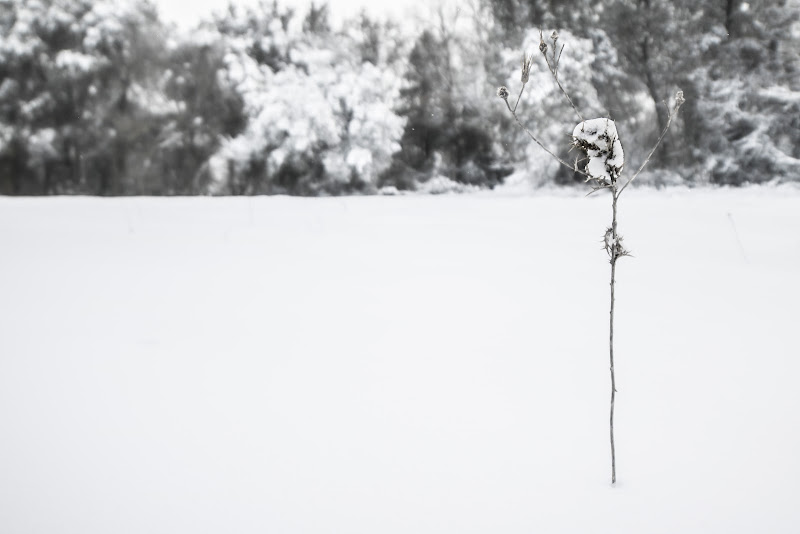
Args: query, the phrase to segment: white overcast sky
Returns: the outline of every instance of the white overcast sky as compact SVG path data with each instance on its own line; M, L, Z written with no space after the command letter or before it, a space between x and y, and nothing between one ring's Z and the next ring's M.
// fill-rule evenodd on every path
M400 18L412 17L419 8L428 3L421 0L327 0L335 22L358 13L363 9L374 16L394 16ZM215 11L225 10L230 0L155 0L164 19L175 22L182 27L190 27L201 18ZM281 0L279 4L305 10L311 2L307 0ZM249 5L257 5L259 0L233 0L234 4ZM322 0L317 0L316 5L322 4Z

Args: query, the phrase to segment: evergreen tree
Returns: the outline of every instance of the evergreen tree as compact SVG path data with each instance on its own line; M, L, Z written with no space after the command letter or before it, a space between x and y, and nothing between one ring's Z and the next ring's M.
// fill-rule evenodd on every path
M402 106L398 109L407 120L400 151L386 181L402 188L410 188L435 176L442 176L463 184L487 186L491 187L499 183L508 171L498 164L499 157L489 124L484 98L488 93L483 74L476 69L474 63L467 67L472 58L470 45L459 30L457 22L450 22L440 10L438 27L435 31L425 30L419 35L409 55L404 87L401 92Z

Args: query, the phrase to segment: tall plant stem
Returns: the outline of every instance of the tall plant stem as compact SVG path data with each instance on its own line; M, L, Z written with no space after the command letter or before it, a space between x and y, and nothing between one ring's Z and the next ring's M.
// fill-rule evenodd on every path
M617 245L617 210L618 192L615 183L612 187L612 215L611 238L612 238L610 252L611 273L610 288L610 311L609 334L609 344L611 387L610 412L610 435L611 457L612 485L616 483L615 443L614 438L614 413L616 389L615 384L614 355L614 327L616 263L619 256L619 248Z
M497 95L504 100L509 111L518 125L535 143L560 164L586 177L587 181L594 180L596 185L589 194L610 188L612 196L612 221L611 228L606 230L604 237L611 264L610 283L609 346L611 389L609 427L610 435L612 485L616 485L616 463L614 429L614 416L616 388L614 361L614 329L616 264L618 259L629 254L622 246L617 229L617 205L619 197L627 186L642 172L663 140L680 107L685 101L683 91L677 91L673 108L669 112L667 122L655 144L637 171L623 184L617 183L618 173L609 181L605 178L590 175L587 171L579 170L577 158L574 164L567 163L544 145L522 122L516 112L529 75L531 57L523 54L522 87L513 108L508 100L510 93L504 85L498 88ZM547 56L548 47L540 31L540 50L558 87L583 123L584 119L558 78L558 67L563 48L563 44L556 55L558 35L554 32L551 38L552 48L552 59ZM573 146L582 146L573 135Z

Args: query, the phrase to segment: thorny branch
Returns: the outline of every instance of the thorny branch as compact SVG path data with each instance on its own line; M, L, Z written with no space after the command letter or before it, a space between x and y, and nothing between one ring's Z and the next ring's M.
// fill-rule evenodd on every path
M622 236L618 234L617 221L618 201L622 192L642 171L648 163L665 136L680 107L685 101L682 90L676 93L674 106L669 115L667 123L660 136L645 160L634 174L622 187L618 187L621 164L608 178L593 176L586 171L578 169L578 158L572 166L563 160L541 143L523 124L516 113L517 108L529 78L532 56L523 55L522 76L522 87L513 108L508 101L509 93L505 86L500 87L497 93L505 102L516 122L533 141L561 164L587 177L587 181L594 180L595 184L587 196L603 189L610 189L612 198L612 221L604 236L605 248L608 254L611 267L610 278L609 347L611 389L609 426L610 436L612 480L612 485L616 484L616 461L614 431L614 418L615 400L617 391L616 386L614 362L614 326L615 304L616 265L619 258L630 255L622 244ZM547 55L548 46L540 32L540 43L539 48L557 85L583 123L586 122L570 97L561 84L558 75L558 69L564 45L558 48L558 34L554 31L551 36L552 46L551 57ZM587 147L573 137L573 145L586 151ZM613 148L615 140L609 140Z

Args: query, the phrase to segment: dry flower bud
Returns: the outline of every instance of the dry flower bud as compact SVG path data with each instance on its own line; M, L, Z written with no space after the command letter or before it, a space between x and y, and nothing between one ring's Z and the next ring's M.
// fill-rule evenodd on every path
M546 54L548 47L546 43L542 40L540 42L539 49L542 54Z
M508 90L505 86L502 86L497 89L497 96L505 100L507 99L509 95L509 91Z
M676 108L680 107L685 101L684 94L682 90L678 90L676 94L675 99L675 104Z
M532 56L526 56L524 53L523 57L522 72L521 80L523 84L527 83L529 80L529 76L533 58Z
M551 35L551 39L554 41L556 41L558 38L559 37L557 31L554 30Z

